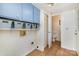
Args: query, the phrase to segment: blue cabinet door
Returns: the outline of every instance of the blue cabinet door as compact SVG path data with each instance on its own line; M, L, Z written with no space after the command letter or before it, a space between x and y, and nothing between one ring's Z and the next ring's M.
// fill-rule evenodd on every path
M2 3L0 3L0 17L2 14Z
M40 23L40 10L38 8L34 7L34 23Z
M21 19L21 15L22 13L21 8L22 10L21 5L22 4L16 3L1 3L0 5L1 9L0 7L1 14L0 15L1 16L14 19Z
M22 3L23 13L23 19L24 21L33 22L33 5L30 3L24 3L23 5Z

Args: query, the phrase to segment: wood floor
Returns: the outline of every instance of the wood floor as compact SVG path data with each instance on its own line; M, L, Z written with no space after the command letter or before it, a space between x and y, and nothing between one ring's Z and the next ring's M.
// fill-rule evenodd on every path
M55 43L54 41L51 48L46 47L48 48L45 48L45 50L43 52L36 50L32 52L29 54L27 55L30 56L77 56L77 55L76 51L74 51L66 49L60 47L60 42L56 41Z

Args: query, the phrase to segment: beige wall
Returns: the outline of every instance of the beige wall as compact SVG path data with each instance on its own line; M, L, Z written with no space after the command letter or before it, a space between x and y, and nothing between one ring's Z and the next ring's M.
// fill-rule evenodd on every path
M1 46L0 51L0 56L21 56L19 55L23 56L21 55L26 55L31 52L36 48L36 38L35 40L36 34L35 33L37 32L33 31L26 31L26 35L24 36L20 36L20 31L14 30L0 30L0 48ZM32 46L31 42L35 42L34 43Z
M59 24L60 16L53 16L52 18L53 24L52 22L53 26L53 41L55 41L54 37L55 38L56 37L58 39L55 39L60 41L59 38Z

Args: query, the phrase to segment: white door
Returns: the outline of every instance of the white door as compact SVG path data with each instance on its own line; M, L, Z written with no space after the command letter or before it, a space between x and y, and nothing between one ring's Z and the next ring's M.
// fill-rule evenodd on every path
M46 48L48 44L48 15L45 14L44 19L44 37L45 43L44 44Z

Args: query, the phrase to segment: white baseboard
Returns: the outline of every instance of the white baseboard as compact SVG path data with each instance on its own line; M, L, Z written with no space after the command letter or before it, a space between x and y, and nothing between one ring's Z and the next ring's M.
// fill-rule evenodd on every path
M22 56L26 56L30 53L36 49L33 49L29 51Z
M66 48L64 49L72 50L76 51L76 49L72 48L63 47L63 46L60 48Z
M37 48L36 49L40 51L44 51L44 48L39 48L41 47Z

